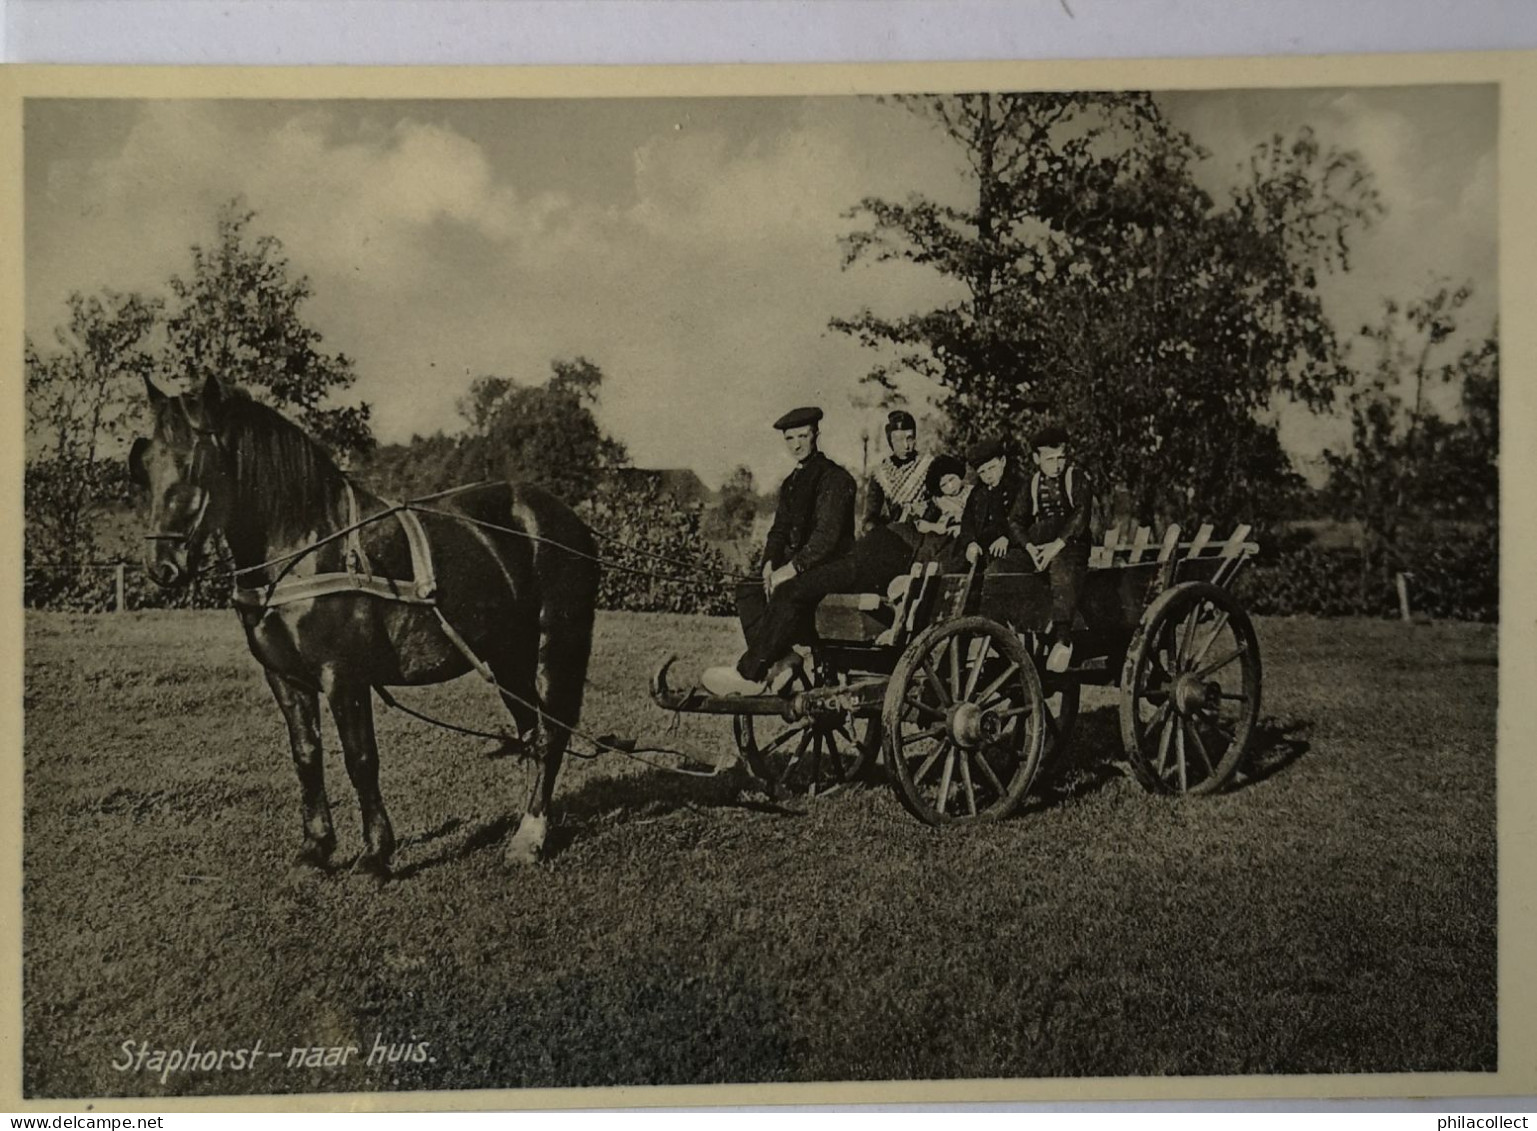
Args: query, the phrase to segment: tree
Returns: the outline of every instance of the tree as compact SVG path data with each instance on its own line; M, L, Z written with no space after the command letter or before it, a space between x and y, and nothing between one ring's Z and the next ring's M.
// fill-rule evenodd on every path
M1047 416L1068 425L1078 449L1099 468L1106 495L1121 488L1144 520L1251 519L1278 508L1299 483L1267 417L1278 396L1322 407L1348 374L1317 289L1322 273L1348 269L1349 235L1381 213L1371 178L1355 155L1324 149L1308 130L1258 146L1232 198L1220 206L1195 182L1193 167L1206 156L1188 136L1170 126L1149 94L973 94L905 102L937 123L964 156L975 204L962 210L914 197L904 206L867 198L850 214L870 224L845 239L845 263L898 259L929 266L956 287L957 299L937 309L894 319L865 312L831 324L887 356L866 378L892 393L905 373L935 384L952 445L995 432L1023 438Z
M1408 302L1386 300L1379 321L1360 330L1374 354L1373 366L1357 375L1350 397L1351 446L1346 452L1325 452L1331 471L1328 493L1340 510L1361 522L1367 534L1366 563L1392 569L1402 531L1435 518L1498 524L1498 328L1454 358L1445 356L1445 345L1457 334L1459 313L1472 297L1472 285L1437 281L1421 296ZM1460 383L1461 419L1449 420L1431 408L1427 395L1431 386Z
M756 494L754 476L750 468L742 465L734 469L722 485L718 504L705 515L704 528L706 536L726 541L742 538L750 533L758 512L758 499Z
M509 479L541 485L573 505L592 496L603 471L628 463L626 448L603 432L594 415L603 378L601 368L584 358L553 361L551 378L543 385L529 387L496 375L478 378L458 407L470 428L461 443L457 470L464 482L479 479Z
M295 417L302 426L344 460L367 452L373 446L369 404L332 405L331 398L351 387L357 379L351 357L322 350L323 335L304 320L301 308L314 292L307 276L294 275L278 238L253 234L251 224L256 214L234 200L220 209L213 245L193 245L190 276L173 276L169 283L176 302L166 322L168 340L163 363L167 377L201 385L208 376L242 387Z
M154 370L155 360L149 345L162 309L158 300L107 290L94 297L75 292L68 299L69 321L55 332L56 350L43 354L29 338L24 348L28 448L24 482L28 559L71 570L89 559L95 542L94 521L102 505L126 498L128 484L120 456L121 444L134 424L142 400L143 378Z

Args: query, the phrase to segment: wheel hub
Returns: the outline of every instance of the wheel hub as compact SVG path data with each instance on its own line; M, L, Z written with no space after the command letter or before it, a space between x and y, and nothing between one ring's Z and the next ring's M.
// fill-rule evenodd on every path
M1220 705L1221 685L1214 681L1202 681L1193 674L1188 673L1179 677L1175 684L1172 696L1175 708L1179 713L1186 716L1205 710L1216 710Z
M964 702L954 706L949 713L947 728L951 739L958 745L967 749L975 748L995 738L998 732L998 720L995 715L974 703Z

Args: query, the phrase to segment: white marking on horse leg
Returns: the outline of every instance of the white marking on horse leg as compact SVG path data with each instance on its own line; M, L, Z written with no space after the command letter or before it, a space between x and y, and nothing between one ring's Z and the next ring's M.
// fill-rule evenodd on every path
M543 815L525 814L521 820L517 831L504 852L504 862L510 866L523 866L536 863L540 860L545 842L547 830L547 818Z

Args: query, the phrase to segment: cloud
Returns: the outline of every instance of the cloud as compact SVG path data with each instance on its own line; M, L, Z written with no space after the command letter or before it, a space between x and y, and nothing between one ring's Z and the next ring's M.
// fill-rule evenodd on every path
M631 115L622 128L600 107L563 106L564 131L526 129L522 106L488 107L479 121L441 116L432 105L139 102L130 127L93 152L78 144L48 151L45 115L29 133L29 155L48 153L41 193L28 196L28 330L46 335L70 289L162 289L171 272L187 270L187 246L210 236L216 206L239 193L258 213L257 228L280 237L295 267L315 283L309 317L358 364L358 394L374 404L378 430L387 440L457 426L453 403L482 372L541 381L554 358L585 354L606 371L602 417L644 466L694 466L712 483L743 462L770 484L785 470L770 422L791 404L822 403L829 449L856 465L864 428L879 436L879 413L858 404L871 355L826 327L829 318L868 306L891 313L920 309L951 297L929 271L897 263L842 269L838 239L854 224L842 215L863 197L957 196L959 155L933 129L899 110L852 99L809 99L756 121L699 103L678 116ZM1391 92L1297 92L1171 96L1181 121L1215 156L1202 177L1219 186L1257 139L1311 121L1325 143L1359 148L1377 173L1392 209L1388 224L1359 238L1355 273L1331 286L1330 298L1347 333L1389 293L1402 294L1432 269L1485 279L1493 302L1495 167L1492 141L1470 150L1456 113L1428 117ZM601 149L629 158L600 165L622 183L585 184L581 154Z

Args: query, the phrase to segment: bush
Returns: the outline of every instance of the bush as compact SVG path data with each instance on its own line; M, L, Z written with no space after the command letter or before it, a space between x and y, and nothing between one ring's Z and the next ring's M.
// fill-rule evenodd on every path
M735 609L732 586L735 575L725 557L701 536L699 511L681 506L672 496L659 490L654 483L610 482L602 486L594 500L579 509L594 532L600 557L604 560L599 598L600 608L644 612L672 612L728 615Z
M1329 549L1293 542L1280 544L1253 563L1239 577L1236 586L1252 614L1393 617L1400 615L1395 575L1401 571L1408 574L1411 610L1434 618L1494 622L1499 620L1499 568L1497 527L1470 531L1444 527L1408 532L1392 547L1369 557L1361 550Z

